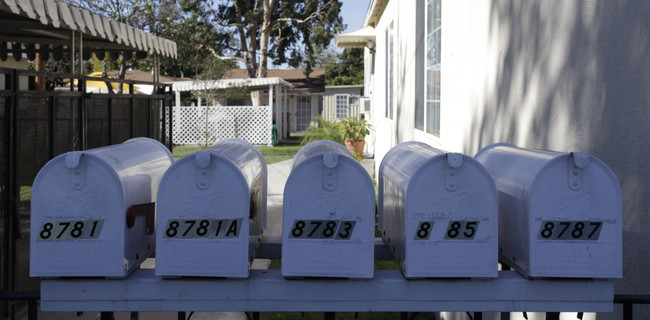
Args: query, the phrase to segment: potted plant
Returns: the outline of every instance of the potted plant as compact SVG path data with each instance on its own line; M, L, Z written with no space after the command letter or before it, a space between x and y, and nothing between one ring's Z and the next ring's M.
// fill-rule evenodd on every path
M340 120L341 127L342 131L342 136L345 142L346 148L354 155L357 160L362 160L363 151L365 144L364 138L370 133L369 129L371 125L364 120L365 119L360 120L353 117L349 117Z

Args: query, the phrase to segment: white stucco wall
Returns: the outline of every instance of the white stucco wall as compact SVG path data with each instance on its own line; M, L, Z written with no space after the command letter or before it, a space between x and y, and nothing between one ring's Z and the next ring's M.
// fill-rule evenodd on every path
M650 154L650 2L630 0L608 1L502 1L443 1L442 138L444 147L474 155L481 147L497 142L509 142L523 147L568 151L585 151L599 158L611 167L619 180L623 196L623 279L615 280L615 294L650 294L650 217L650 165L647 160ZM650 306L636 305L635 319L650 319ZM616 305L614 314L598 314L598 319L622 319L622 306Z
M378 166L385 154L395 145L405 141L416 140L423 141L440 148L440 140L432 135L426 134L414 129L415 105L422 102L424 93L416 89L416 69L423 65L423 58L415 56L416 46L424 45L421 33L419 40L417 29L423 26L417 26L415 17L418 10L418 3L425 3L422 1L390 1L375 28L376 34L376 51L374 59L374 75L368 76L370 72L366 72L366 89L372 100L373 125L377 130L375 150L375 160ZM386 30L393 21L394 45L393 57L394 71L394 110L393 119L386 118L386 84L387 78L386 61L387 57L386 50ZM371 55L366 52L366 60L371 59Z
M480 148L495 142L509 142L523 147L567 151L585 151L599 158L611 167L619 180L623 196L623 279L615 280L615 292L619 294L650 294L650 222L650 129L650 2L643 0L598 1L594 0L554 1L524 1L496 0L490 1L442 0L442 78L441 137L437 139L413 128L414 97L424 93L415 91L414 56L416 1L390 1L376 28L376 46L374 76L366 80L372 100L373 124L377 132L376 160L378 166L387 150L399 142L414 139L448 150L474 155ZM385 31L390 21L395 21L396 43L395 61L398 110L394 121L385 120L386 47ZM650 318L650 306L638 305L634 308L636 320ZM622 307L616 304L614 313L599 314L597 319L622 319Z

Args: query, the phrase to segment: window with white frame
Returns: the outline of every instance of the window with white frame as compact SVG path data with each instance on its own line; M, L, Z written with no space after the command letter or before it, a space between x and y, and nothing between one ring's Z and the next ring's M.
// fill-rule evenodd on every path
M305 130L309 125L312 117L311 108L311 96L297 96L296 101L296 131L301 132Z
M385 117L389 119L393 119L394 91L394 46L393 25L392 21L385 32L386 40L386 108Z
M415 124L416 128L440 138L441 89L441 0L427 0L425 14L426 24L425 51L425 60L424 64L425 68L425 94L425 104L418 106L422 110L416 110Z
M338 94L335 96L336 102L336 117L339 118L347 118L349 115L349 96L344 94Z

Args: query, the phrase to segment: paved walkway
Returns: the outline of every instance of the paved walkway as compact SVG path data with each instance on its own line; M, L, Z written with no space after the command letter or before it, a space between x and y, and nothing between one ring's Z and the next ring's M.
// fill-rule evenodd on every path
M267 229L263 232L266 235L280 236L282 231L282 214L283 194L285 185L290 172L290 167L292 160L286 160L284 161L268 165L267 194Z

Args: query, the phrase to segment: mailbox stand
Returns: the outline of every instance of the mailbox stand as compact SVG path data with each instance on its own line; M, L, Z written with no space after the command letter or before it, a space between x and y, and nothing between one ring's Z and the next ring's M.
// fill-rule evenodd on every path
M41 286L41 308L45 311L251 311L259 312L294 311L386 312L391 311L488 311L611 312L613 308L613 280L606 279L529 280L512 271L500 271L498 278L477 280L473 279L429 279L405 280L399 270L375 271L374 279L362 280L330 279L285 279L279 270L252 270L249 279L192 278L176 279L165 279L155 276L153 269L138 269L128 279L43 279ZM280 237L265 238L257 258L279 258ZM377 238L375 242L375 257L379 260L393 260L381 239Z

